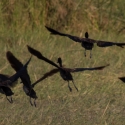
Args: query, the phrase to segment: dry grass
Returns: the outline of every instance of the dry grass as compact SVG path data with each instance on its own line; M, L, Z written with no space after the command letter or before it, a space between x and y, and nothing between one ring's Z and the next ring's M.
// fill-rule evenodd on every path
M0 24L1 29L0 32L1 32L6 29L10 29L17 33L17 32L21 34L31 30L43 30L43 25L47 25L52 27L55 28L61 29L65 31L69 30L70 32L74 31L80 34L85 31L94 32L98 32L98 33L103 31L107 33L112 32L119 33L123 33L125 28L124 25L125 22L124 5L125 2L122 0L119 1L115 0L87 0L89 1L83 0L57 0L53 1L51 0L47 1L43 0L42 1L34 0L27 0L29 1L21 0L12 0L6 1L8 0L4 1L0 1L0 19L1 23Z

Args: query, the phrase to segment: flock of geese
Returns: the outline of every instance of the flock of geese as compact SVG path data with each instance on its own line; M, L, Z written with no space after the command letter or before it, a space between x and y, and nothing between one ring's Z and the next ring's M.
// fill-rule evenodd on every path
M8 51L6 53L6 57L11 66L16 72L14 75L10 76L4 74L0 74L0 93L4 94L9 102L12 103L13 103L12 95L14 94L10 88L16 84L17 84L17 79L20 78L23 85L23 90L28 97L29 95L30 103L31 105L36 107L36 102L37 97L36 93L34 89L35 85L40 82L46 78L55 74L56 73L60 72L60 76L61 76L63 80L67 81L68 85L69 91L72 92L72 88L70 86L69 82L70 80L73 84L76 90L78 91L78 89L74 82L73 78L71 73L76 72L80 72L88 70L90 71L97 70L101 70L108 66L109 66L109 64L102 66L95 67L89 68L65 68L62 63L62 59L59 57L57 60L58 65L46 57L42 55L42 53L35 49L27 45L27 48L30 53L35 56L39 59L44 61L49 64L55 67L55 68L50 71L46 73L39 79L35 82L31 84L30 76L28 74L27 67L31 60L32 56L29 59L25 64L22 64L22 62L14 56L12 52ZM102 47L106 47L115 45L120 47L123 48L125 44L125 43L119 43L102 41L90 39L89 38L88 32L85 33L85 38L81 38L67 34L62 33L55 30L46 26L45 26L47 30L51 32L51 34L65 36L76 42L82 43L81 44L83 48L84 46L85 50L85 57L86 55L86 50L90 50L90 59L91 57L91 51L94 46L94 43L97 43L97 46ZM125 77L120 77L118 78L124 82L125 82ZM31 97L34 101L32 103Z

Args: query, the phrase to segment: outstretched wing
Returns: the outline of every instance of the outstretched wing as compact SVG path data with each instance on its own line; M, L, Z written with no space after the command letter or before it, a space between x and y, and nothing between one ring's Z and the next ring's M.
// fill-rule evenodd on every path
M35 56L40 59L43 60L48 63L60 69L60 67L56 64L42 55L39 51L34 49L31 47L27 45L28 51Z
M39 79L34 83L33 82L32 87L36 86L35 85L43 80L48 77L53 75L59 71L59 69L52 69L52 70L46 73Z
M12 54L9 50L6 54L6 56L8 60L12 67L12 69L13 67L16 72L18 72L23 66L23 64ZM31 83L30 78L28 74L27 69L25 69L25 70L21 76L20 77L22 82L26 87L30 88L31 87Z
M67 34L61 33L53 29L46 26L45 26L48 31L51 32L52 35L56 35L65 36L71 39L76 42L83 42L81 41L85 38L79 38L81 37L74 36Z
M51 32L52 35L59 35L64 36L68 36L68 34L61 33L49 27L45 26L47 30Z
M70 71L71 72L79 72L89 70L90 71L97 70L101 70L110 65L108 63L107 65L98 67L88 68L78 68L70 69L64 68Z
M124 48L125 44L125 43L120 43L112 42L100 41L95 41L97 42L97 46L102 47L107 47L115 45L120 47L123 48Z

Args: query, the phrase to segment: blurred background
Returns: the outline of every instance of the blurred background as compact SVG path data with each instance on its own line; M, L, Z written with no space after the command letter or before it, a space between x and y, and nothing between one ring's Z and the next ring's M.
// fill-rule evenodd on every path
M38 30L43 30L44 25L55 28L55 29L59 29L62 31L66 31L80 33L84 33L85 31L98 33L101 32L110 33L108 32L113 32L117 34L125 32L125 25L124 27L125 21L125 10L124 12L125 1L121 0L117 1L118 0L87 0L89 1L83 0L54 0L56 1L50 0L26 0L28 1L22 0L3 0L5 1L0 1L0 30L1 32L5 30L11 30L16 33Z

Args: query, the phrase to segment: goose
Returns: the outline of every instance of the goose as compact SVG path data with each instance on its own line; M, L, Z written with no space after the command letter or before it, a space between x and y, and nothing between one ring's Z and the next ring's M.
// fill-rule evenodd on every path
M10 103L13 103L12 96L14 94L11 89L10 87L11 87L15 84L17 84L17 80L20 76L26 69L28 65L31 60L31 56L30 58L27 62L18 72L11 76L6 75L2 74L0 74L0 93L5 94L7 99ZM9 99L8 96L12 97Z
M51 32L52 35L58 35L67 37L76 42L82 43L81 44L81 46L86 49L85 50L84 54L86 58L86 50L90 50L90 59L92 56L92 51L91 53L93 46L94 48L94 43L96 43L98 47L107 47L115 45L120 47L123 48L124 48L125 43L119 43L113 42L103 41L91 39L90 40L88 32L85 32L85 38L82 38L68 34L62 33L55 30L49 27L45 26L48 31Z
M92 71L95 70L101 70L106 67L110 65L109 64L104 66L97 67L91 68L74 68L72 69L63 67L62 64L62 59L59 57L57 62L59 63L59 66L52 61L45 57L37 50L36 50L28 45L27 44L28 51L33 55L37 57L37 58L42 60L56 67L60 73L60 75L62 78L64 80L68 82L68 87L71 93L72 89L69 84L69 81L73 81L72 82L76 90L78 91L78 89L75 84L72 76L71 72L78 72L88 70Z
M23 91L24 91L26 95L30 97L30 103L33 107L33 104L31 100L32 97L34 100L34 106L36 106L35 99L36 101L37 97L36 93L32 87L31 84L30 77L29 77L27 69L26 69L20 77L21 81L22 84L23 82ZM23 66L22 62L19 61L12 53L13 52L8 51L6 54L6 56L8 60L11 65L11 66L17 73Z

